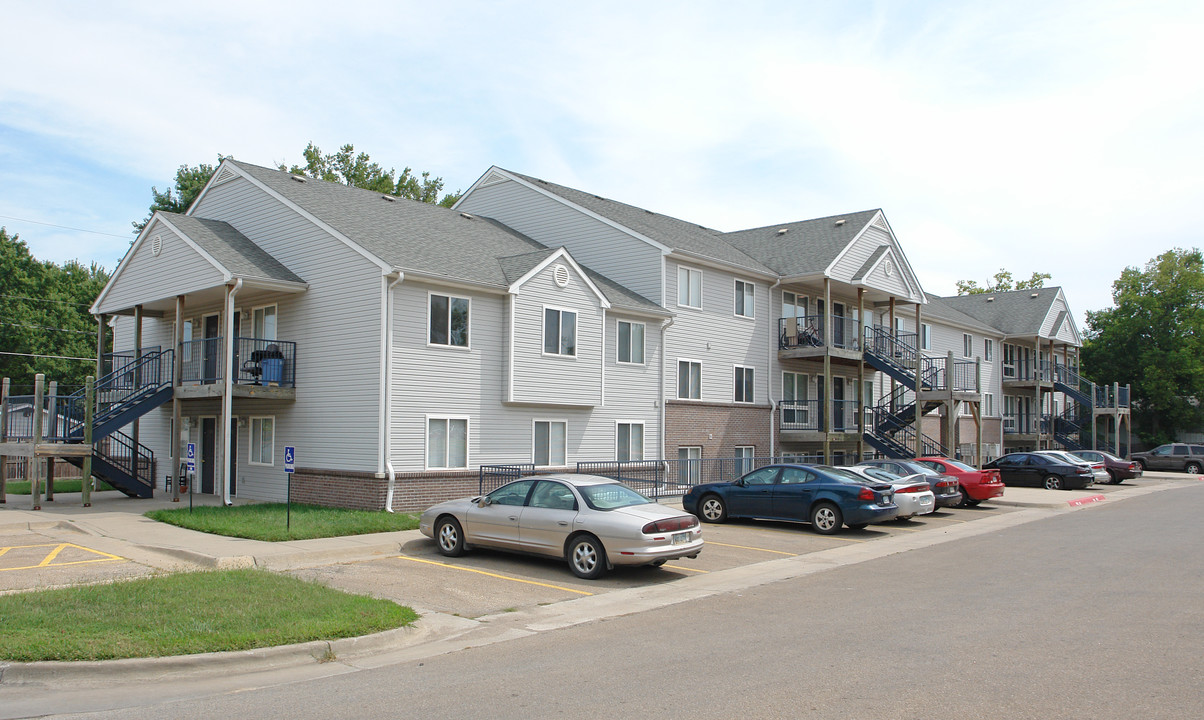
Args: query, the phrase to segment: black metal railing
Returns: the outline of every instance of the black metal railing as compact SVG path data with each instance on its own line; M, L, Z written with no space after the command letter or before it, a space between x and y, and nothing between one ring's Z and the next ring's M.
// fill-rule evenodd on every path
M296 343L290 341L235 337L232 382L241 385L265 385L285 387L295 387L296 358ZM225 346L224 337L215 337L181 343L182 371L182 382L189 383L212 384L225 380L224 364Z
M779 403L780 414L779 419L779 429L786 431L825 431L826 420L823 406L819 400L809 400L807 401L783 401ZM858 410L859 406L857 400L833 400L831 404L832 412L832 430L837 432L856 431L861 425Z
M839 349L860 350L861 344L860 324L856 319L841 316L810 315L806 316L779 318L779 349L787 349L817 347L824 347L826 342L825 328L829 321L832 329L831 346Z

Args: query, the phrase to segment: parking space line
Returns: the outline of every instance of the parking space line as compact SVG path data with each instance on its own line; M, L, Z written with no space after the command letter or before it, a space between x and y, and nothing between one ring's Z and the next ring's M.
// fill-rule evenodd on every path
M38 565L38 567L44 567L51 564L52 561L67 547L67 543L59 544L59 545L44 558Z
M662 566L664 567L679 570L698 573L706 574L710 572L705 570L698 569L679 566L666 565Z
M44 544L0 547L0 557L12 550L39 548L54 548L38 564L24 566L0 568L0 572L22 570L63 567L73 565L127 560L126 558L70 543L63 543L59 544ZM53 562L66 548L72 548L93 554L101 556L93 559L62 562Z
M571 588L506 576L476 569L457 566L445 563L417 558L410 556L400 555L395 557L421 563L427 564L479 574L520 583L528 584L555 589L587 596L595 594Z
M794 557L798 555L797 553L793 553L768 549L746 546L721 543L707 539L704 543L718 546L741 549L745 549Z

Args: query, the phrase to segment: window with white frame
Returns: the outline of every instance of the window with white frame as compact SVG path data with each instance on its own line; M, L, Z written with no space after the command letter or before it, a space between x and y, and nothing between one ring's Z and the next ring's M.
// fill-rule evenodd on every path
M645 324L618 320L617 361L621 363L644 364L644 348Z
M678 305L698 309L702 308L701 292L702 278L702 271L679 266L678 279Z
M1003 343L1003 358L1002 362L1003 366L1003 376L1006 378L1012 377L1013 378L1017 376L1016 346L1009 343Z
M921 322L920 334L921 350L931 350L931 345L930 340L931 330L930 325Z
M748 318L754 318L754 287L752 283L736 280L735 283L735 315Z
M735 366L734 371L734 401L742 403L750 403L754 402L754 369L750 367L739 366Z
M784 426L799 424L807 425L810 414L808 401L808 378L806 374L784 371L782 375L783 385L781 408L781 420Z
M431 345L443 345L468 348L469 344L469 322L470 300L466 298L432 293L429 297L429 327L428 340Z
M735 451L736 465L735 470L737 475L741 476L753 470L753 464L755 453L755 446L736 446Z
M544 353L552 355L575 356L576 352L576 322L577 312L545 307L544 312Z
M468 444L468 417L427 417L427 468L463 468L468 466L467 448Z
M252 337L257 339L266 340L277 340L277 305L271 305L253 309L252 318Z
M567 461L567 421L542 421L536 420L534 424L533 463L537 466L564 466Z
M678 399L700 399L701 375L701 363L685 360L678 360Z
M701 462L702 448L698 446L684 446L678 448L678 480L680 484L689 485L695 485L699 483L701 478Z
M644 457L644 424L635 422L629 423L619 422L617 426L616 439L616 460L620 462L631 461L642 461Z
M274 465L274 416L265 416L263 417L252 417L250 423L249 462L253 465Z
M992 417L995 415L994 404L994 397L993 393L985 393L983 397L983 416L988 416Z
M993 340L988 338L984 338L984 345L983 360L986 362L993 362Z
M963 334L963 357L973 357L973 336L970 334Z

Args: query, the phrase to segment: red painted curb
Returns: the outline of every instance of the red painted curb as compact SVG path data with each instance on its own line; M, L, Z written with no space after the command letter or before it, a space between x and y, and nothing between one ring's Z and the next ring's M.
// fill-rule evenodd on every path
M1068 501L1068 505L1073 506L1080 506L1103 501L1107 498L1103 495L1095 495L1085 498L1077 499Z

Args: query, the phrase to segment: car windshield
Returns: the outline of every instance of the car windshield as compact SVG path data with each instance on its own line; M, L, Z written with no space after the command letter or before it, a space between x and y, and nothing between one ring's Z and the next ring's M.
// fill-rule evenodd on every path
M976 471L976 468L962 462L955 460L945 460L944 463L952 467L965 471Z
M929 467L917 462L908 462L906 463L900 463L901 466L909 470L914 474L921 474L927 476L939 476L941 473Z
M576 487L592 509L604 511L625 507L652 503L650 499L620 483L601 483L589 485L581 485Z

